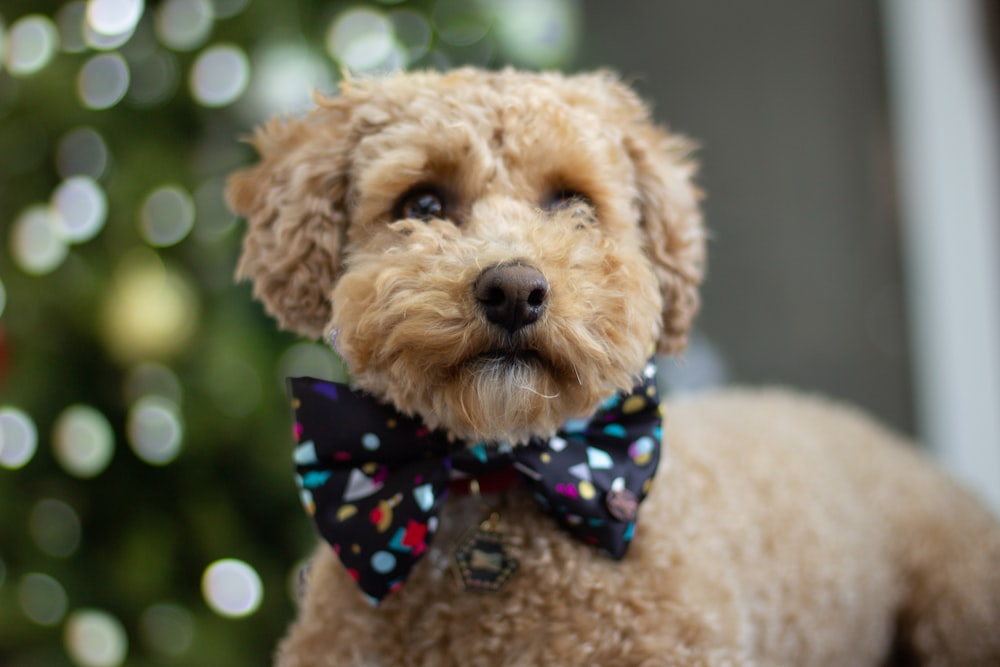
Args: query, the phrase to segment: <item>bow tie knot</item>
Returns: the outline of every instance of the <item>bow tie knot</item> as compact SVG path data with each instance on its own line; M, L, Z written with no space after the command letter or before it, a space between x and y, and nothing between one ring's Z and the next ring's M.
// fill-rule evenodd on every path
M452 443L440 432L428 430L422 423L345 385L309 378L289 379L295 419L295 465L302 502L324 538L373 604L400 587L433 538L450 479L458 473L472 477L512 466L526 482L540 507L576 538L597 547L616 560L623 557L632 538L638 505L647 494L659 460L661 415L655 383L655 367L651 361L632 393L611 396L590 419L570 421L550 440L537 439L519 447L485 442L470 446Z

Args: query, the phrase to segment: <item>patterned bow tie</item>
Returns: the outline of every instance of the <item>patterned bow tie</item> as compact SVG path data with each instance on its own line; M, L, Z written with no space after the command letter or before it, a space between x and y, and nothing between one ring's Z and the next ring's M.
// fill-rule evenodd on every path
M538 504L576 538L600 548L613 559L623 558L633 534L638 504L645 498L660 458L661 413L655 383L655 367L651 361L633 392L611 396L589 420L570 421L549 441L538 439L520 447L484 442L470 447L448 441L444 435L345 385L309 378L289 379L295 417L295 464L302 501L324 539L331 544L343 564L374 605L401 585L426 550L438 524L437 517L452 478L457 475L473 476L513 466L530 487Z

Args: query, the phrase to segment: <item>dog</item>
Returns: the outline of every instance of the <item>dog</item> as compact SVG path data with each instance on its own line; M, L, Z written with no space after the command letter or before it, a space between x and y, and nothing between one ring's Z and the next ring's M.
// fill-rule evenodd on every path
M1000 665L1000 525L978 501L916 454L914 445L847 406L783 390L732 390L669 400L653 417L650 357L681 352L698 307L706 238L691 142L653 123L648 106L612 73L559 74L464 69L349 80L304 117L271 120L251 140L261 160L230 177L227 201L249 223L237 272L282 328L333 342L353 377L350 389L307 380L295 386L296 458L304 501L325 538L309 567L297 620L276 652L279 667L354 665L478 665L761 666ZM359 503L393 482L386 459L374 459L386 436L368 432L370 423L383 423L400 437L394 451L422 472L362 510ZM609 416L609 396L625 413L636 399L643 417L638 437ZM456 463L490 449L504 464L481 475ZM568 456L567 441L577 452L554 485L539 480L553 456ZM352 520L380 543L364 548L337 530ZM615 449L625 472L605 474L607 453ZM346 433L363 447L348 451L328 442ZM337 473L323 467L333 459L358 460ZM382 576L402 560L407 570L395 581ZM588 501L587 518L566 508ZM333 417L332 398L349 402ZM596 429L593 414L612 422Z

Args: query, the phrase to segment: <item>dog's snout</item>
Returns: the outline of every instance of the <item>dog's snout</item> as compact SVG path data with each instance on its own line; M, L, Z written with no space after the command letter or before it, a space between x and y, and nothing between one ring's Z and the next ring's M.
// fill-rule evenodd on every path
M474 295L486 317L492 323L505 329L511 333L538 320L544 310L548 296L549 286L543 274L532 266L521 264L507 264L488 268L480 274L474 286Z

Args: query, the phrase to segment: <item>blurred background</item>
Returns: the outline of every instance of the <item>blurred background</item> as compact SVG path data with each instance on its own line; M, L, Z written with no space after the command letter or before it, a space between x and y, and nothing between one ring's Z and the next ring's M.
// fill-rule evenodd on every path
M615 3L593 0L413 0L372 2L227 0L2 0L0 18L0 666L263 666L294 610L295 573L315 541L291 478L289 414L281 380L288 375L337 376L340 363L325 347L280 333L232 277L242 226L222 202L225 175L254 157L239 138L274 113L298 113L309 106L311 90L332 93L343 69L361 73L467 64L573 70L616 68L653 103L657 119L699 141L711 244L703 314L686 357L664 363L669 391L695 391L723 383L788 384L856 403L901 431L919 436L947 466L1000 509L1000 116L997 106L997 4L984 0L787 0Z

